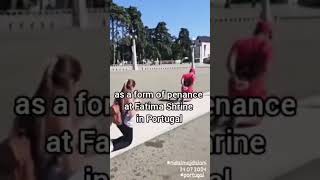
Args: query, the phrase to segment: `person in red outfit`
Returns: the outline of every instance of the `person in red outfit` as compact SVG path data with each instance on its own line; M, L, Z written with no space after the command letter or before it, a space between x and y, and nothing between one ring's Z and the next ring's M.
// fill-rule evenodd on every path
M184 93L193 93L194 91L193 87L196 79L196 74L194 65L192 62L192 65L188 73L184 74L183 75L181 78L181 92ZM180 99L181 103L184 102L184 98Z
M196 78L195 72L195 68L193 67L191 67L189 71L189 73L183 74L182 78L181 79L181 83L182 87L181 88L181 92L193 93L192 92L194 91L193 86L195 82Z
M271 43L272 35L272 30L271 23L267 21L259 21L256 26L254 33L252 37L242 39L235 42L232 47L228 56L227 64L227 68L230 75L228 86L228 94L230 98L243 97L257 97L265 99L267 95L267 92L265 84L268 67L272 58L272 47ZM262 119L263 118L255 117L238 124L235 126L241 127L247 127L259 125ZM236 122L234 117L230 122L231 122L234 127Z

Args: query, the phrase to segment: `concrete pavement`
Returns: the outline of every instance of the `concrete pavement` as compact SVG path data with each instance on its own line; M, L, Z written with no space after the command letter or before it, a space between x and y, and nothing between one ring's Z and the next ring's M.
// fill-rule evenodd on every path
M145 117L149 114L153 116L162 116L160 115L169 116L178 116L181 114L183 115L182 122L174 124L164 123L152 123L154 122L146 123L148 122L142 123L134 123L133 128L133 140L132 144L128 147L118 151L111 153L110 157L112 158L129 150L151 139L164 133L174 129L205 114L210 112L210 93L205 93L203 99L194 99L189 102L184 103L193 105L193 111L170 111L166 110L164 111L145 111L137 112L138 115ZM115 139L123 135L118 128L113 124L110 129L111 139ZM209 131L209 117L206 123L208 126L205 130L204 128L203 131Z
M210 148L208 145L208 139L202 137L209 137L209 131L203 130L209 128L208 125L209 114L205 114L205 115L191 121L190 122L178 127L174 131L169 131L122 154L111 159L111 180L122 180L126 179L135 180L182 180L180 173L179 166L171 166L167 165L167 161L184 160L195 160L208 161L208 155ZM205 178L201 178L199 179L208 180L209 178L209 163L205 173Z

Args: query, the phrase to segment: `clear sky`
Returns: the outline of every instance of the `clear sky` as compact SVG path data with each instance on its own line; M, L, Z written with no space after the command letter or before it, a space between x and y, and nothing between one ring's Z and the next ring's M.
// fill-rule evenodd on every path
M144 25L152 28L156 27L157 23L161 21L165 21L169 30L170 34L177 36L181 28L186 28L189 30L191 39L200 36L210 36L210 0L112 0L117 4L125 7L134 6L140 10L142 14L142 18Z

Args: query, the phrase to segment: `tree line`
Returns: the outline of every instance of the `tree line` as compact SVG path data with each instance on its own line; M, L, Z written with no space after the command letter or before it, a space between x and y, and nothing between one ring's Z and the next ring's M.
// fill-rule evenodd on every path
M111 51L113 55L113 64L117 64L126 61L131 61L132 47L132 38L135 38L136 43L137 57L138 62L140 63L144 60L149 60L154 62L156 60L176 60L186 58L190 59L192 50L191 49L192 41L189 36L189 31L185 28L181 28L178 37L172 36L169 32L166 22L159 22L156 27L152 28L144 25L141 18L142 14L136 7L131 6L127 8L118 5L114 3L111 3L110 12L110 31Z

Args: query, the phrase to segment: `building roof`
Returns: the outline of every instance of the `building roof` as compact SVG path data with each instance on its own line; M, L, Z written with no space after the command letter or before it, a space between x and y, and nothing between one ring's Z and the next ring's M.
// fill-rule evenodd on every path
M209 42L210 44L210 37L208 36L198 36L197 39L198 40L201 42Z

